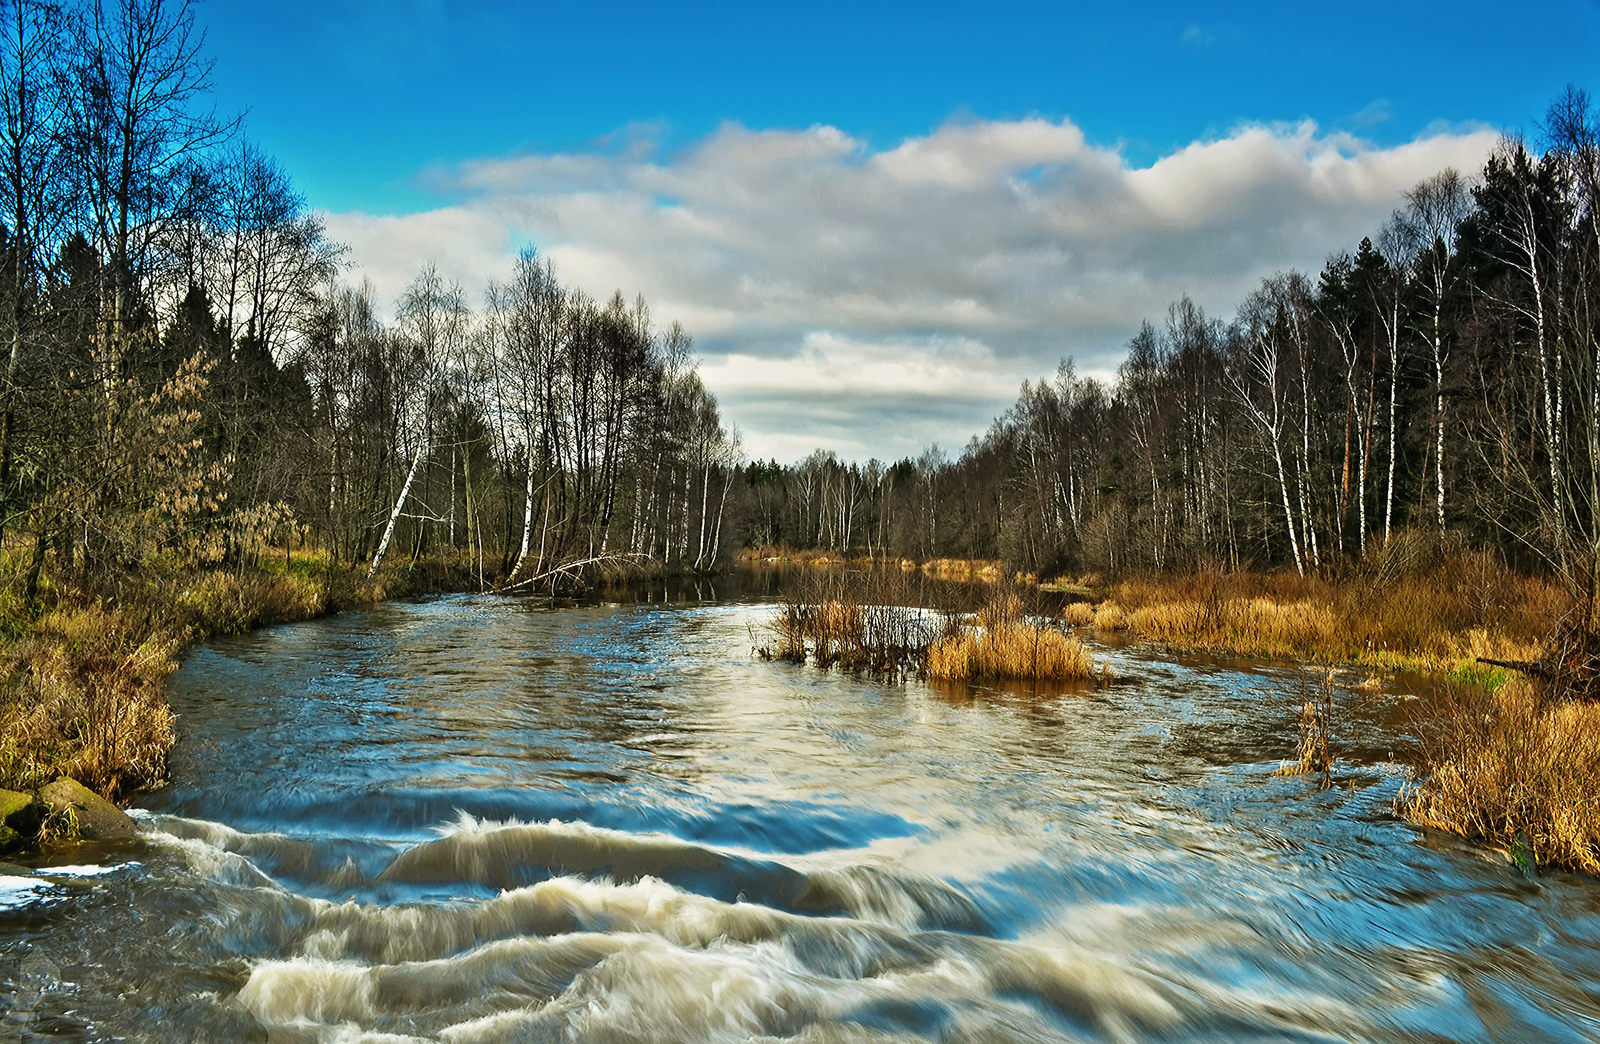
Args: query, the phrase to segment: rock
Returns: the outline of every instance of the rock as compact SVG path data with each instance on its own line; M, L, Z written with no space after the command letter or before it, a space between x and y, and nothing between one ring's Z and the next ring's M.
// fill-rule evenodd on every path
M40 789L37 798L49 813L59 813L70 808L77 822L79 834L83 839L104 841L129 839L137 836L138 830L133 820L109 802L72 779L64 777Z
M6 850L32 840L36 833L44 811L37 803L33 795L0 789L0 850Z

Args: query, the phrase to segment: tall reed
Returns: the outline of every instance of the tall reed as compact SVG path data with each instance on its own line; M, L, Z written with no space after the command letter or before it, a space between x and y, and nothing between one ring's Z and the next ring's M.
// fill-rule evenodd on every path
M1077 638L1066 635L1059 626L1025 615L1020 597L1013 591L1001 589L980 609L973 624L960 626L929 647L926 673L933 678L956 680L985 678L1066 681L1094 678L1096 669L1087 648Z

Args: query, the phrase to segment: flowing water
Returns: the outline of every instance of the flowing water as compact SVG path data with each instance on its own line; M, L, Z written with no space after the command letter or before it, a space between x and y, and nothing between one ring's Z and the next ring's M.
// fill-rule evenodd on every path
M1336 786L1272 773L1295 746L1297 703L1320 678L1301 668L1172 658L1136 648L1105 649L1120 677L1112 688L1043 693L885 683L753 658L751 632L772 610L737 600L694 602L565 605L463 595L279 628L199 647L168 686L181 726L169 786L141 801L142 842L118 848L85 848L0 873L0 1040L540 1041L1591 1040L1600 1034L1600 886L1587 876L1516 871L1501 855L1397 822L1391 807L1406 778L1405 692L1339 689Z

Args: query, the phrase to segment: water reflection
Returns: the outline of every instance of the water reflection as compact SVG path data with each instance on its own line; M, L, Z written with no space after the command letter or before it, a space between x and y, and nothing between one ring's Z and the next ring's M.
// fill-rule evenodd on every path
M1325 676L1296 667L1157 656L1134 647L1106 648L1120 680L1108 689L891 684L752 658L749 646L778 576L769 572L721 586L668 585L572 603L465 596L397 606L213 643L196 651L170 687L182 730L169 787L144 799L145 840L100 877L34 876L0 898L1 1033L96 1039L746 1040L756 1036L810 1040L1447 1040L1590 1039L1600 1017L1600 894L1587 877L1517 874L1493 853L1396 822L1391 806L1404 780L1403 693L1338 686L1336 787L1272 773L1296 742L1298 700Z

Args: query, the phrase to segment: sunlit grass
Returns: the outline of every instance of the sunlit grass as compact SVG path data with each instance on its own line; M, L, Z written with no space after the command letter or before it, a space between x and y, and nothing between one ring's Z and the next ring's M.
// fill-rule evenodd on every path
M856 572L808 571L791 580L765 643L758 642L757 651L767 659L814 663L858 672L913 674L948 680L997 679L1068 680L1111 677L1105 670L1098 675L1087 648L1055 622L1027 613L1017 588L1007 584L994 584L985 603L973 614L947 604L936 610L922 607L931 591L912 574L891 568Z
M1382 669L1411 668L1445 672L1467 668L1480 657L1517 661L1536 659L1555 622L1568 608L1568 598L1554 582L1509 571L1492 553L1411 546L1420 538L1408 537L1339 576L1299 576L1293 573L1225 573L1201 570L1189 574L1127 580L1117 584L1097 610L1095 624L1101 631L1125 628L1135 637L1199 650L1265 657L1362 664Z
M194 569L156 560L96 585L76 575L45 570L36 599L18 596L20 570L13 559L0 560L0 632L8 638L0 652L6 678L0 688L0 788L30 791L65 774L111 798L160 783L165 778L166 756L174 740L174 718L165 698L164 683L190 641L320 615L336 604L359 604L372 598L351 570L334 566L325 557L300 554L269 556L241 569Z
M954 680L987 679L1016 679L1062 681L1091 679L1095 676L1095 666L1087 648L1078 640L1046 622L1027 619L1015 594L999 593L982 608L973 624L962 624L928 648L926 671L931 678Z
M1411 822L1485 840L1513 852L1526 852L1534 861L1573 867L1600 874L1600 704L1542 699L1540 686L1517 675L1493 693L1475 686L1453 685L1443 688L1432 711L1419 722L1424 752L1423 775L1397 801L1398 810Z

